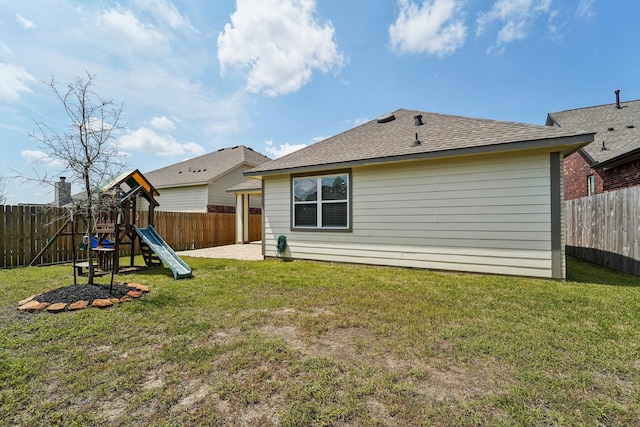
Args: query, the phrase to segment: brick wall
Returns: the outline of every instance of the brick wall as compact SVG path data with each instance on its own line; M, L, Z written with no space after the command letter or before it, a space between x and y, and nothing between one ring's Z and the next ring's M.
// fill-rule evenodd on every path
M564 186L565 200L569 200L578 198L588 196L588 176L592 174L595 176L595 193L598 194L605 192L627 188L636 186L640 186L640 159L625 164L617 167L606 170L601 168L591 169L586 159L580 152L576 152L564 159Z
M565 200L569 200L578 198L588 196L588 177L592 172L588 162L579 150L564 159L564 186ZM596 175L596 186L599 177Z
M207 213L235 213L236 211L235 206L207 205ZM249 214L256 215L261 214L261 208L249 208Z
M601 172L603 179L603 192L632 187L640 186L640 159L638 159L620 166Z

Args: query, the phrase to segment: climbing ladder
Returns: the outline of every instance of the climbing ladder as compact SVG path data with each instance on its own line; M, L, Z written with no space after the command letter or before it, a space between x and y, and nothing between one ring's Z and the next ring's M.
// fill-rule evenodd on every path
M162 262L158 256L153 250L143 239L139 239L140 248L145 262L146 266L150 267L155 266L163 266Z

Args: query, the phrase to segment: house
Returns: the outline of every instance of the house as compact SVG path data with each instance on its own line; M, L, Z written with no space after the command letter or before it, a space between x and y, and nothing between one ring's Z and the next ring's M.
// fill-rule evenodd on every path
M547 114L546 125L569 129L578 129L595 133L594 143L582 148L567 158L564 165L565 197L568 200L591 195L640 185L640 100L620 102L620 91L616 91L616 103L575 109Z
M158 211L204 212L226 213L235 213L236 200L235 196L225 190L244 181L243 172L272 159L241 145L223 149L146 173L145 175L160 194L156 199L159 204ZM252 197L250 204L251 209L259 212L261 207L260 197Z
M245 176L262 179L263 217L263 253L265 257L278 257L277 245L280 235L286 238L287 246L282 256L301 259L554 278L565 279L564 224L562 181L563 158L594 140L592 134L559 128L472 118L400 109L392 113L245 172Z
M261 181L257 179L246 179L246 180L228 189L227 192L236 196L236 207L235 211L236 215L236 243L241 244L250 242L250 221L249 214L251 213L249 208L251 197L256 197L261 198L262 190Z

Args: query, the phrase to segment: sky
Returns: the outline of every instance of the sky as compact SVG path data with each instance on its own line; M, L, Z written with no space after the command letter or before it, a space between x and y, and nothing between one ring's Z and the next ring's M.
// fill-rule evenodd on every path
M401 108L543 125L549 112L615 102L614 90L621 89L621 101L639 99L640 60L635 45L640 36L640 3L635 0L189 0L34 0L28 1L0 0L0 172L7 204L53 202L53 187L14 178L64 173L29 135L40 121L62 134L70 124L60 103L45 83L54 79L61 91L78 77L95 74L93 89L101 98L124 104L120 123L125 125L112 139L130 167L143 173L226 147L245 145L274 159Z

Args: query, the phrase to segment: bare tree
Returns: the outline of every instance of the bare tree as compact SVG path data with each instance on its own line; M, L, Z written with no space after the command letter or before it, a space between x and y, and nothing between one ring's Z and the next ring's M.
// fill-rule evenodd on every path
M96 76L87 72L85 78L78 77L62 92L53 78L50 82L45 82L61 103L70 122L68 131L60 132L40 121L36 121L37 131L28 134L49 157L61 165L62 170L58 172L56 177L64 175L83 187L82 197L74 199L74 204L78 205L86 217L89 268L88 283L93 283L94 272L91 242L95 226L95 214L100 208L100 189L123 170L126 165L126 158L119 154L114 135L125 126L120 123L123 105L102 98L92 89ZM38 179L43 182L53 183L52 176L46 174Z

